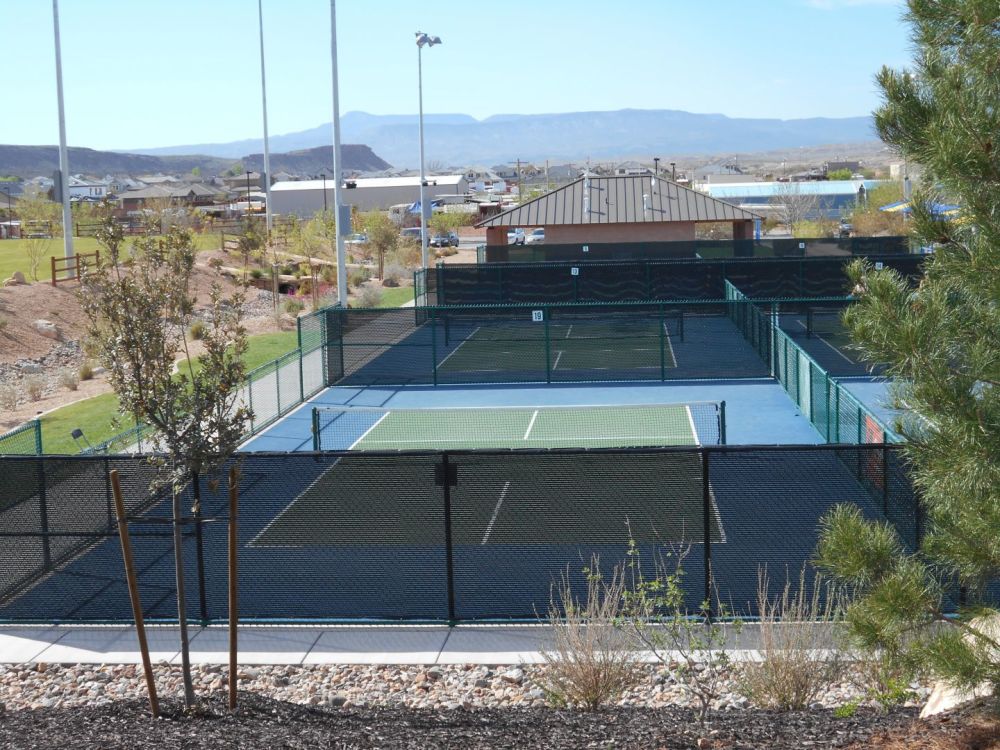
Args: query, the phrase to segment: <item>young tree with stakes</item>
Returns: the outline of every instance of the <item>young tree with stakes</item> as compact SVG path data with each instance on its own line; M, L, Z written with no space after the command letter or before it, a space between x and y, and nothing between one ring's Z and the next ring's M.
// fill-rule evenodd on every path
M237 399L244 375L243 356L248 346L242 322L244 290L240 286L226 299L218 282L211 286L208 320L201 340L205 350L195 367L185 335L193 318L195 300L190 290L196 252L190 232L173 228L163 237L147 236L134 239L131 255L126 250L121 227L108 218L96 235L103 248L100 266L85 273L79 298L88 320L88 334L98 347L100 361L107 369L123 415L154 428L160 452L154 460L160 468L156 482L169 485L172 492L173 536L185 704L190 707L195 701L190 669L182 539L181 493L190 485L193 503L190 513L195 523L199 572L203 571L201 528L201 478L214 472L237 450L250 415ZM202 586L202 617L206 608Z
M1000 7L995 0L909 0L907 16L916 50L914 73L883 68L876 78L885 101L874 115L880 138L923 167L925 185L913 195L912 231L919 244L935 246L918 289L911 289L896 273L856 262L849 272L860 300L844 318L856 343L869 361L886 362L896 383L894 397L909 413L899 426L907 441L903 447L920 495L925 531L919 551L911 552L890 524L865 521L856 508L839 507L824 520L818 555L820 566L852 589L856 597L848 610L849 624L864 645L883 649L965 690L986 683L1000 696L1000 618L997 613L996 584L1000 577L1000 124ZM932 210L934 200L960 205L959 218L944 221ZM944 616L948 599L961 605L959 617Z

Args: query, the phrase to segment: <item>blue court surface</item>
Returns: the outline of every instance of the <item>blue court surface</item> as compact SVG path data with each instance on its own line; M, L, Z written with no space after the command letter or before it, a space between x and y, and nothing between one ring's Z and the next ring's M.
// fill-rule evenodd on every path
M800 412L781 386L770 378L725 381L674 381L667 383L644 383L580 385L436 386L382 387L335 387L325 390L249 441L241 449L245 452L289 452L313 450L312 411L315 406L376 407L382 409L439 409L467 407L624 406L726 401L726 443L749 445L800 444L820 444L823 439ZM359 435L346 435L342 445L323 444L324 449L350 449Z
M897 424L903 416L904 412L891 407L892 399L890 392L891 381L884 378L838 378L838 382L845 388L888 427L895 430Z

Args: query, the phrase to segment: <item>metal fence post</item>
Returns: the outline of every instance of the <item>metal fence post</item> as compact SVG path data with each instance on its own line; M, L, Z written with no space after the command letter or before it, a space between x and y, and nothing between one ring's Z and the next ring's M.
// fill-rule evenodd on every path
M448 613L449 624L453 624L457 621L455 604L452 525L451 494L450 490L454 480L457 484L457 465L453 474L448 452L443 452L441 456L441 463L439 467L441 474L440 479L443 486L444 524L446 556L446 566Z
M437 355L437 323L436 308L431 307L430 310L432 363L432 379L435 386L438 384ZM439 292L439 300L440 298L440 290Z
M36 462L37 478L39 490L39 514L40 524L42 535L42 548L44 569L48 570L51 566L51 557L47 508L47 497L46 480L44 464L44 458L39 457Z
M277 359L274 362L274 369L276 390L277 408L277 416L282 414L281 400L279 366Z
M707 448L701 447L702 461L703 503L703 536L704 558L704 590L705 614L710 620L714 615L714 609L712 601L712 592L713 586L711 552L711 520L712 516L711 507L709 452Z
M115 518L113 506L112 492L109 459L105 455L103 462L105 477L105 492L106 508L108 528L112 529L115 523Z
M302 334L301 325L301 318L297 318L296 321L297 332L298 354L299 386L300 384L300 402L305 400L303 362Z
M544 332L544 349L546 365L546 383L550 384L552 380L551 373L552 368L551 355L551 347L549 323L550 311L549 307L543 308Z
M665 324L664 307L661 303L659 306L659 335L660 359L661 381L666 381L665 342Z

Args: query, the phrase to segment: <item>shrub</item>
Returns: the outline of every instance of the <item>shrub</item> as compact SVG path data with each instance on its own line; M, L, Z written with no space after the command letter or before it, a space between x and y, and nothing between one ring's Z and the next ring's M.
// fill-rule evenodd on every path
M255 280L261 279L263 276L263 271L259 268L252 268L250 271L250 277Z
M45 379L39 375L31 375L23 379L23 385L26 393L30 401L36 401L40 400L44 392L46 384Z
M19 402L19 397L17 387L12 383L0 383L0 407L6 410L12 410L16 408Z
M622 613L625 578L623 567L615 567L609 581L600 576L599 560L594 558L587 573L586 601L582 604L574 598L568 575L564 573L550 602L548 617L553 633L553 648L542 652L546 666L537 683L555 706L579 706L593 711L603 704L614 701L640 681L643 675L637 652L617 622Z
M78 374L81 381L91 380L94 376L94 368L90 362L86 362L80 366Z
M843 677L844 667L839 650L832 648L837 616L836 596L830 588L822 585L818 576L814 579L811 587L807 586L805 568L800 572L797 589L793 590L791 581L787 580L780 597L772 598L766 568L758 571L758 599L761 661L745 665L741 678L741 691L752 701L761 707L785 711L806 709L824 691Z
M367 268L359 268L351 269L348 273L348 285L354 287L359 287L371 278L371 271Z
M7 327L9 322L5 316L0 316L0 332L4 331Z
M408 272L404 267L397 263L390 263L385 266L382 280L383 286L390 287L397 287L401 285L402 280L408 276Z
M335 266L326 264L320 265L320 276L323 282L330 285L335 285L337 280L337 270Z
M290 299L285 302L283 307L285 312L293 316L297 316L305 307L302 302L294 299Z
M58 383L60 386L72 391L76 391L78 387L80 379L78 373L69 368L65 368L58 373Z
M206 329L205 324L201 321L196 321L190 326L189 333L191 340L199 340L203 338Z
M382 300L382 293L381 289L375 286L365 286L356 297L356 306L362 308L374 308L378 307Z

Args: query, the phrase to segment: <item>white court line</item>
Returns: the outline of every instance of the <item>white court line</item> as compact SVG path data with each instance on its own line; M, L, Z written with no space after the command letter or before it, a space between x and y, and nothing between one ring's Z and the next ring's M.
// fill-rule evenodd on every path
M639 435L616 435L580 436L549 438L532 438L533 441L543 443L558 443L568 439L579 441L634 440L645 441L657 441L651 443L647 442L639 443L638 445L650 447L660 445L665 441L678 438L676 434L668 435L658 435L646 433ZM385 444L396 445L418 445L433 443L446 443L455 442L465 444L460 438L416 438L407 440L400 439L368 440L366 444L373 445ZM665 445L687 445L687 443L682 444L666 442Z
M700 447L701 443L694 423L690 406L685 406L684 408L687 415L692 434L695 440L695 445Z
M818 339L846 361L851 364L854 365L858 364L825 339L822 335L817 334L813 334L813 337ZM804 329L808 331L808 326L800 320L796 322Z
M493 513L481 542L481 546L486 544L488 540L505 498L510 486L511 482L507 480L501 492Z
M522 439L527 440L532 429L536 419L540 411L536 409L533 414L530 420L529 424L525 433Z
M298 502L300 498L310 491L334 469L340 463L342 459L338 457L329 468L325 470L314 480L308 486L303 492L289 502L282 511L278 514L251 540L246 545L248 548L257 546L271 548L299 548L306 545L285 545L257 544L258 540L264 536L274 524Z
M667 348L669 351L672 364L666 366L676 368L678 365L674 350L673 350L671 338L666 323L663 323Z
M354 450L356 446L384 420L392 413L391 410L385 413L373 424L350 446L349 450Z
M469 336L467 337L437 364L437 368L441 368L447 360L453 356L462 346L474 337L477 332L481 329L481 326L477 326Z
M569 340L571 333L573 326L572 324L568 327L565 338Z
M557 350L557 355L552 368L553 370L557 369L561 356L563 352L562 350Z

